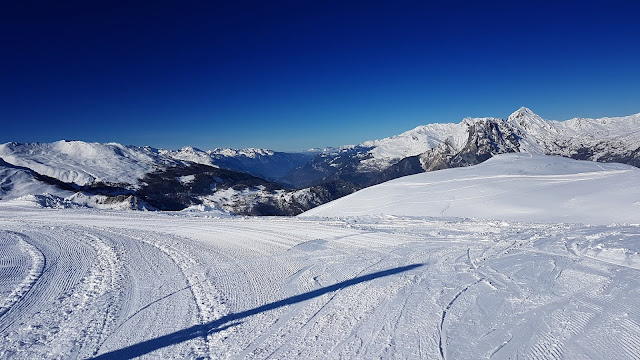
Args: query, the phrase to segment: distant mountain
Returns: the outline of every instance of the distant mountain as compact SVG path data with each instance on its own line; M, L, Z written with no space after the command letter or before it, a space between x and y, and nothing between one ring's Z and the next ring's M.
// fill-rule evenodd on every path
M133 185L137 183L146 173L174 166L181 162L160 154L158 150L148 147L126 146L115 143L104 144L62 140L52 143L30 143L26 144L13 142L0 145L0 158L13 165L29 168L39 174L48 176L64 182L82 186L100 183Z
M616 162L640 166L640 114L623 117L558 121L545 120L523 106L506 119L492 118L467 118L457 124L433 124L422 126L393 137L369 141L356 145L294 153L277 152L263 149L217 149L205 151L189 147L178 150L166 150L109 143L103 144L78 141L60 141L52 143L8 143L0 145L0 200L13 200L27 196L38 204L57 207L80 206L159 210L210 209L237 214L258 215L294 215L366 187L400 177L423 172L478 164L498 154L523 153L554 155L603 162Z
M0 200L26 200L45 207L71 207L84 206L113 209L162 210L206 209L246 215L294 215L359 189L352 184L335 181L300 190L290 190L279 184L246 173L221 168L211 163L207 165L192 161L207 159L228 161L235 156L240 156L239 162L252 157L262 164L275 163L283 164L289 161L300 161L296 154L289 157L284 153L254 151L253 155L247 152L227 153L216 159L217 152L206 153L193 150L193 157L187 157L188 151L173 152L146 147L126 146L114 143L103 144L78 141L60 141L53 143L9 143L0 145ZM202 153L204 159L197 159Z
M558 155L578 159L605 162L619 162L640 167L640 114L623 117L592 119L577 118L565 121L555 121L545 120L524 106L512 114L506 120L497 118L467 118L457 124L432 124L418 127L399 135L383 139L364 142L356 146L344 147L333 152L320 154L304 166L293 170L283 178L292 183L308 185L340 179L365 187L399 177L429 171L478 164L498 154L521 152L536 154Z

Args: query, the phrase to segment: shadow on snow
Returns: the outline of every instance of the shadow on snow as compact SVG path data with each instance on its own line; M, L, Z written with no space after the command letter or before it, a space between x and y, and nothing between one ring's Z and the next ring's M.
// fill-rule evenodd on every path
M425 264L413 264L405 266L394 268L365 275L348 280L318 289L270 303L248 310L236 313L232 313L222 317L219 319L208 323L197 325L175 332L103 354L95 357L92 359L129 359L147 354L159 349L213 333L221 331L228 328L239 324L239 320L254 315L281 307L301 302L335 291L364 282L408 271L421 266Z

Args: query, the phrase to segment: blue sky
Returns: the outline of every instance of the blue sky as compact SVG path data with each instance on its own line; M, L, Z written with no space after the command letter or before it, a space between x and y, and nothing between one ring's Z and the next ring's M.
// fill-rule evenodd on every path
M545 118L561 120L576 117L620 116L640 112L640 24L637 19L639 1L576 2L550 1L523 2L405 1L238 1L145 2L27 1L6 5L0 15L0 35L4 49L0 61L0 141L41 142L71 139L173 148L190 145L205 149L216 147L261 147L284 150L353 144L366 140L390 136L430 122L458 122L466 116L507 116L521 106L527 106Z

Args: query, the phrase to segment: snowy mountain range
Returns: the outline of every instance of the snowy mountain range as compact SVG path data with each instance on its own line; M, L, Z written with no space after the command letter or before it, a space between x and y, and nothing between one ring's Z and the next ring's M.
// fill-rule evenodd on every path
M505 119L487 117L483 118L467 118L457 124L432 124L419 127L396 136L378 140L364 142L356 146L342 148L332 153L322 153L303 167L294 170L284 178L298 185L307 185L332 179L341 179L365 187L399 177L429 171L478 164L497 154L520 152L562 156L583 160L606 162L618 162L640 167L640 113L631 116L594 119L575 118L565 121L545 120L527 108L522 107Z
M282 168L293 168L303 159L309 159L308 153L292 154L258 150L233 151L223 150L204 152L191 148L174 151L109 143L105 144L63 140L52 143L8 143L0 145L0 200L27 200L46 207L92 207L114 209L160 210L216 210L228 213L251 215L294 215L357 190L350 184L334 181L302 189L296 189L251 175L251 173L277 174L283 172ZM228 168L244 169L252 164L251 171L233 171ZM224 168L216 164L228 164Z
M366 187L404 176L423 172L478 164L498 154L515 153L545 154L602 162L618 162L640 167L640 114L621 117L590 119L577 118L565 121L545 120L523 106L506 119L492 118L467 118L457 124L432 124L419 127L396 136L354 145L295 153L289 153L260 149L217 149L206 151L188 147L177 150L166 150L109 143L103 144L78 141L60 141L52 143L8 143L0 145L0 200L30 199L41 205L66 207L85 206L93 207L172 210L201 209L253 215L294 215Z

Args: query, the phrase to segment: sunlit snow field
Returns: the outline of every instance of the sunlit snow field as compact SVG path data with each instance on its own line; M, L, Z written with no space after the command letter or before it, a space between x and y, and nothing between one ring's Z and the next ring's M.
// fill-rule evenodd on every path
M637 209L637 193L629 176L637 176L638 169L616 165L576 164L553 158L534 158L538 165L547 160L550 165L502 182L498 189L532 188L520 220L469 219L441 216L376 215L376 201L384 201L397 211L408 202L381 197L380 187L372 187L332 205L336 215L348 210L347 201L364 213L356 216L324 217L272 218L218 217L211 213L172 213L70 209L44 209L18 201L0 203L0 358L34 359L39 358L178 358L291 359L298 358L421 359L586 359L640 359L640 228ZM505 168L489 161L487 167L461 169L453 174L460 180L465 171L476 171L475 176L449 183L459 187L458 198L432 198L453 203L447 209L465 210L464 201L474 201L476 214L482 207L463 191L483 190L486 216L499 219L509 196L491 196L492 176L504 175ZM575 197L587 205L600 200L601 208L592 225L549 222L545 215ZM396 198L404 196L420 203L427 195L411 196L421 178L407 177L395 182L413 185L394 189ZM318 208L316 215L327 216L330 204ZM607 221L627 211L627 221ZM625 197L607 198L606 194L627 191ZM575 210L568 219L575 220L586 213ZM447 171L417 176L446 176ZM549 189L555 191L556 204L550 201ZM584 194L590 185L596 200ZM432 177L423 186L438 183ZM615 187L628 182L629 189Z
M152 357L273 358L515 358L637 358L640 347L640 261L640 226L552 225L497 221L378 217L324 220L249 218L208 218L202 216L68 210L4 209L0 212L0 249L1 259L0 358L127 358L145 354Z

